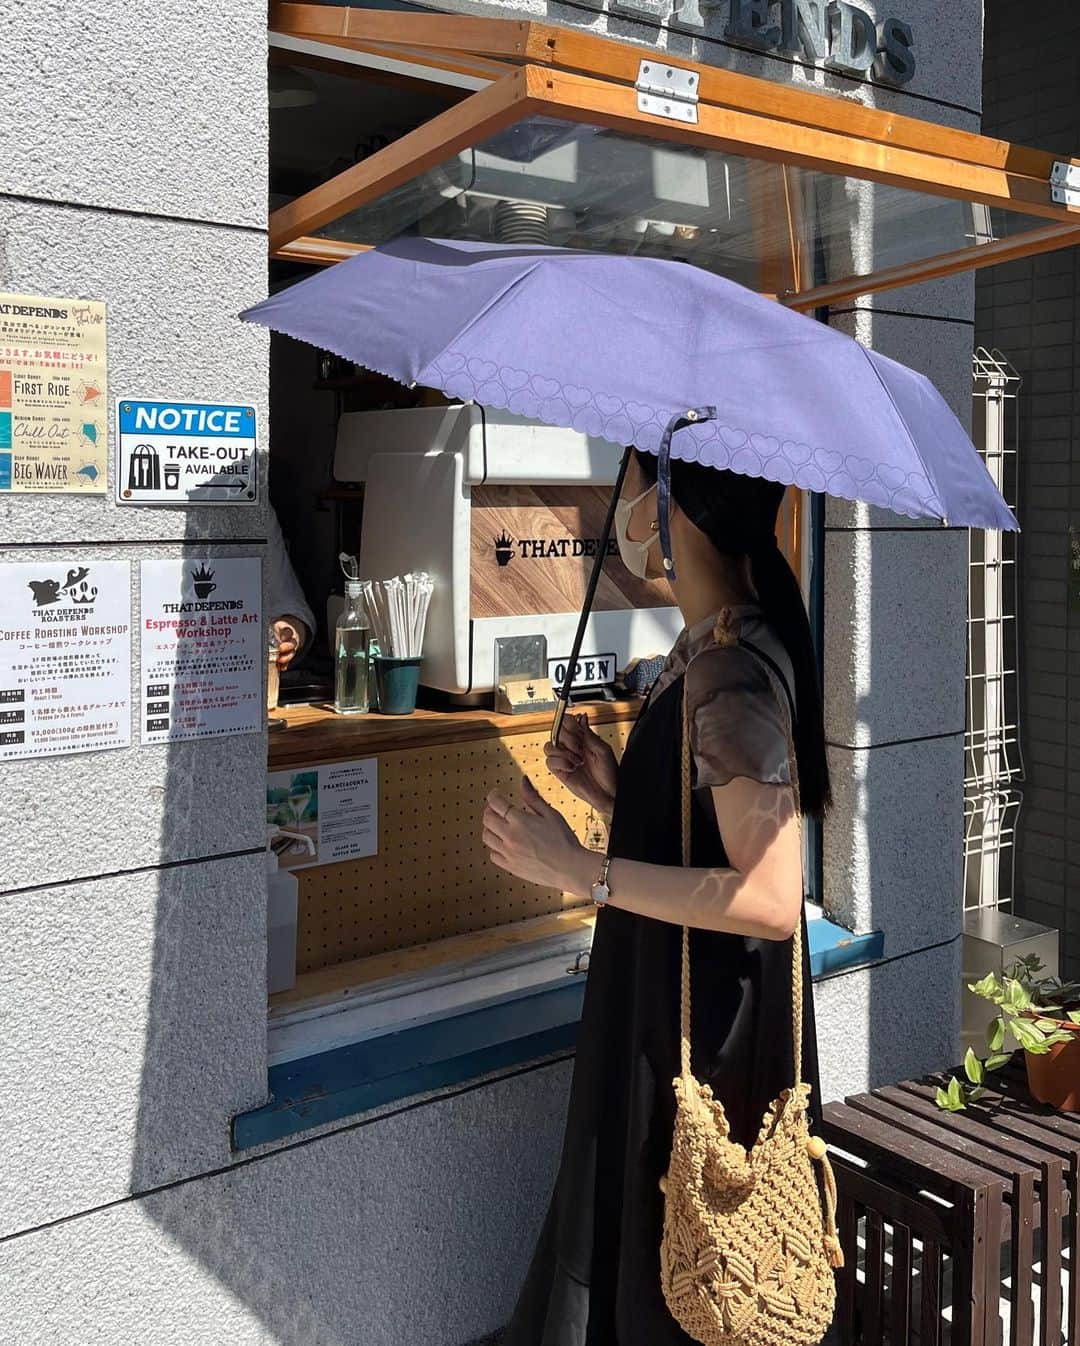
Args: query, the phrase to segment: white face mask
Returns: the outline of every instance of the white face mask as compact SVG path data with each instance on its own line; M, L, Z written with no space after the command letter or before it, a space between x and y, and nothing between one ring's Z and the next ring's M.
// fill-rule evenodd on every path
M649 556L649 550L658 539L658 533L654 531L648 539L641 541L631 540L627 534L631 514L638 503L656 489L655 483L631 500L620 499L616 504L614 520L618 549L623 563L631 574L640 579L646 579Z

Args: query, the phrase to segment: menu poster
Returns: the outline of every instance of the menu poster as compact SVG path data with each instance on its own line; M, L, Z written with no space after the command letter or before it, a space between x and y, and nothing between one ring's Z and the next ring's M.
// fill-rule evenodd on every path
M103 302L0 293L0 493L102 493L106 492L107 432L107 386L106 310Z
M131 661L130 563L123 561L81 563L78 559L36 563L3 563L0 567L0 761L123 747L130 743Z
M269 773L267 780L267 826L277 829L277 841L271 838L281 868L298 869L376 855L378 850L378 792L377 757L368 759ZM301 837L311 840L308 846Z
M202 560L147 560L140 564L141 616L142 744L223 736L263 730L266 722L266 701L263 686L266 642L261 613L261 563L258 558L214 557Z

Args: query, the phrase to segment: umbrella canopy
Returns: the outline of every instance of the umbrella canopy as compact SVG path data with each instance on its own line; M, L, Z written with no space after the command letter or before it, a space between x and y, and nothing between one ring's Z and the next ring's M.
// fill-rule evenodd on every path
M1015 529L1018 525L961 425L930 380L824 325L712 273L671 261L559 249L404 238L352 258L268 298L240 315L399 380L630 446L883 507L902 515L982 528Z

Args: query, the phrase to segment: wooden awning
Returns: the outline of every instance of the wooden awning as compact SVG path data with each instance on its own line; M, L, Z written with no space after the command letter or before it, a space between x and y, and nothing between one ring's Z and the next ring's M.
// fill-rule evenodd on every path
M493 184L515 182L500 166L517 173L534 199L540 189L530 177L527 145L590 166L572 190L563 182L553 199L572 246L605 246L574 234L574 221L586 218L599 241L624 225L613 191L595 208L588 199L589 174L617 156L629 175L659 165L699 186L672 192L673 206L649 199L650 182L619 181L637 228L670 230L701 251L687 259L722 269L733 256L753 269L758 288L801 310L1075 244L1080 234L1080 193L1069 189L1072 172L1080 182L1080 161L695 62L578 30L525 20L345 8L327 5L280 3L271 10L271 35L455 76L474 91L422 126L274 211L269 221L272 256L331 264L381 240L364 232L376 204L385 217L403 193L417 217L401 214L401 227L422 232L425 176L447 165L431 200L458 200L462 231L468 237L470 193L490 204L500 187L479 188L475 164L482 161ZM849 250L838 243L867 235L872 241ZM715 226L708 213L724 197Z

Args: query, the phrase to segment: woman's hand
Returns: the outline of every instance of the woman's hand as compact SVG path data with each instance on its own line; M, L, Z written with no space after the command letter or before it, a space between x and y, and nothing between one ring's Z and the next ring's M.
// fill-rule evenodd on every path
M546 742L544 749L549 771L574 794L602 814L610 816L613 807L616 787L617 763L613 750L589 725L586 715L565 715L557 746Z
M580 844L561 814L543 800L526 776L522 784L521 805L517 807L504 795L496 791L489 794L483 817L483 840L495 865L521 879L582 897L588 897L599 866L599 858Z

